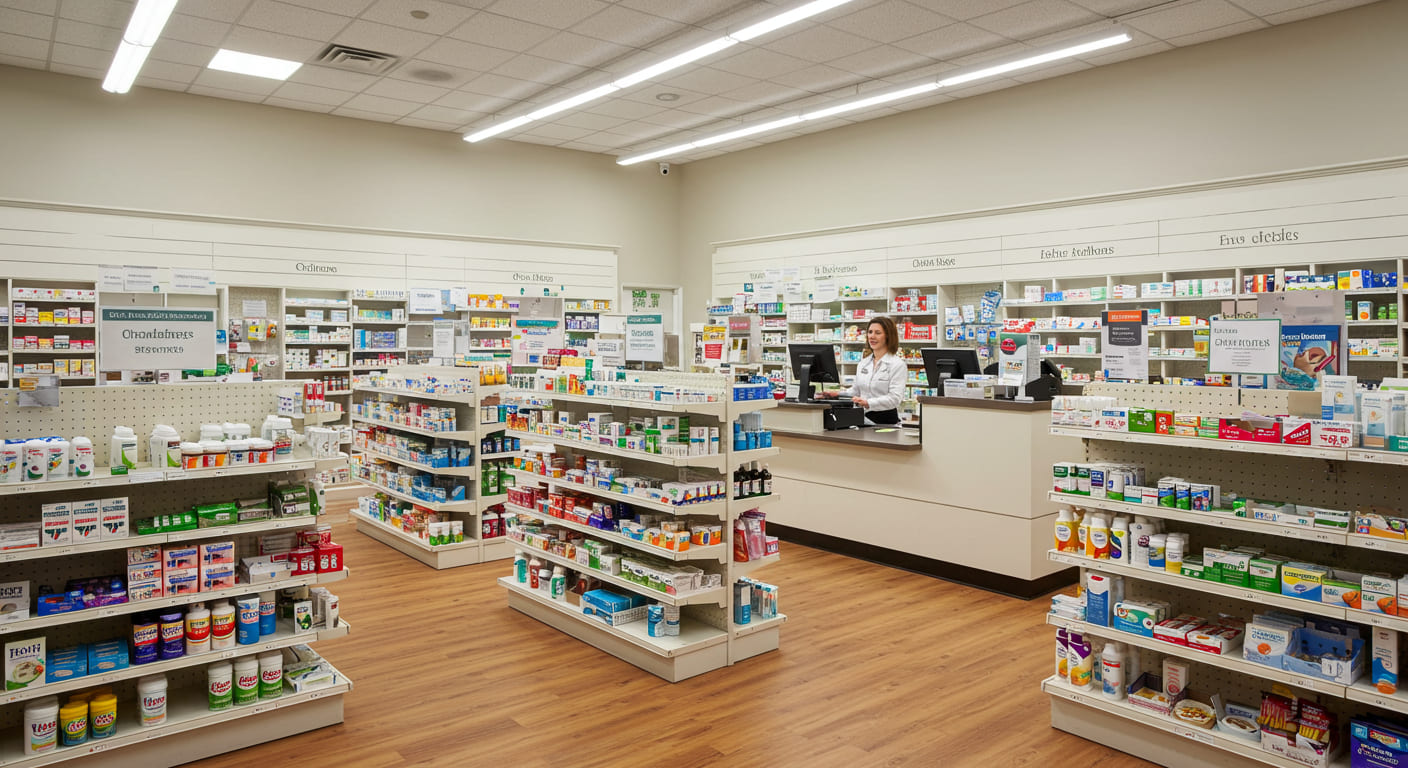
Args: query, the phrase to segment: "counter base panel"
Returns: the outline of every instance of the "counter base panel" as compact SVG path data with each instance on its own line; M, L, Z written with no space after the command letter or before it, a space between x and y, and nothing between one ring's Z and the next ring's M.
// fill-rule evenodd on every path
M1131 724L1127 719L1059 697L1051 696L1051 723L1054 728L1168 768L1247 768L1258 764L1243 757L1167 732Z

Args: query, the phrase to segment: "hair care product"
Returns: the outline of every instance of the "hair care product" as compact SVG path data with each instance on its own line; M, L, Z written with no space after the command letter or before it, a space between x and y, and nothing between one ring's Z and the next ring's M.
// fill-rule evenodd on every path
M207 681L208 707L210 711L221 711L229 709L232 705L233 699L233 672L231 663L222 661L210 665L207 669Z
M167 681L164 675L152 675L139 679L137 687L138 702L140 713L140 722L143 727L152 727L164 724L166 720L167 708Z
M215 602L210 611L211 620L210 641L210 650L227 650L236 646L236 609L226 601Z
M1109 528L1104 516L1100 514L1093 514L1088 529L1086 555L1095 559L1109 559Z
M1063 681L1068 681L1068 644L1069 630L1063 627L1058 627L1056 634L1055 674Z
M260 695L260 671L259 660L251 655L239 659L233 664L234 674L234 683L233 702L237 707L258 702Z
M1073 515L1068 507L1060 507L1054 526L1054 548L1060 552L1070 552L1074 551L1077 537Z
M1130 533L1128 528L1129 522L1127 518L1121 516L1116 518L1111 522L1109 540L1109 560L1128 564L1130 555L1129 545Z
M136 467L138 452L138 440L132 428L124 426L116 426L114 430L110 444L109 463L110 467L125 467L130 470Z
M24 709L24 726L25 736L24 753L28 755L50 752L57 748L59 741L59 708L57 696L49 696L27 703Z
M187 611L185 619L186 653L192 655L202 653L210 650L211 614L204 604L196 604Z
M92 476L96 466L94 450L90 439L83 436L74 437L71 445L72 451L72 460L73 476L77 478L87 478Z
M1069 652L1068 659L1069 680L1072 685L1078 687L1089 687L1093 678L1093 658L1091 642L1078 633L1071 633L1068 645Z
M258 596L246 596L238 599L236 603L237 619L237 626L236 631L238 644L249 645L258 643L261 637L260 626L260 600Z
M264 700L278 698L282 695L283 685L283 662L282 655L279 650L258 654L258 661L260 678L259 699Z

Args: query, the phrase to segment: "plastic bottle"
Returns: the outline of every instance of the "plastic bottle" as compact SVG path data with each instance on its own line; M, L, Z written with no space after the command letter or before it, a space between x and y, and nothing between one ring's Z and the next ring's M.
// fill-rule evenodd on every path
M226 438L222 425L218 424L201 424L199 430L199 434L198 441L203 442L209 440L222 441Z
M1054 526L1054 548L1059 552L1069 552L1074 551L1077 537L1074 517L1069 507L1060 507Z
M1130 540L1130 563L1136 566L1148 567L1148 549L1149 543L1148 539L1154 532L1148 521L1144 516L1136 515L1133 521L1129 526Z
M77 478L86 478L92 476L96 465L94 449L90 439L79 435L72 440L72 458L73 476Z
M138 440L132 428L124 426L116 426L114 430L110 443L109 466L114 467L125 467L130 470L136 467L138 456Z
M24 478L25 482L41 481L46 479L48 475L48 448L46 442L40 439L32 439L24 442Z
M236 636L237 644L250 645L258 643L261 637L260 628L260 600L258 596L252 595L239 598L236 602Z
M264 700L278 698L282 695L283 683L283 659L280 651L271 651L257 655L258 661L260 678L259 699Z
M565 600L566 586L566 577L565 570L563 566L558 565L553 568L550 584L550 596L556 600Z
M529 588L535 590L539 589L539 583L538 574L541 567L540 561L534 555L528 562L528 582Z
M1076 548L1075 553L1082 555L1086 554L1089 528L1089 514L1082 511L1073 509L1072 511L1076 518L1076 529L1077 533Z
M117 700L114 694L105 693L93 697L89 704L90 718L90 736L95 740L108 738L116 734L117 726Z
M59 731L59 708L57 696L48 696L28 703L24 709L24 724L25 736L24 753L30 755L51 752L57 748Z
M552 571L546 567L539 568L538 577L539 588L545 592L550 592L551 587Z
M1127 518L1121 516L1115 518L1111 524L1109 538L1109 560L1124 563L1129 563L1130 552L1129 547L1130 533L1128 528L1129 522Z
M760 474L761 490L760 492L765 495L770 495L772 492L772 475L770 472L768 464L763 464Z
M1063 681L1068 681L1068 648L1069 630L1063 627L1059 627L1056 634L1055 674Z
M1147 566L1155 569L1162 570L1165 568L1166 556L1166 546L1167 538L1165 534L1154 534L1149 537L1148 559Z
M181 467L181 441L179 433L170 425L158 424L154 428L149 440L149 458L153 468L177 469Z
M67 440L59 439L51 439L46 442L48 469L48 480L63 479L70 476L70 455L71 445Z
M167 706L167 683L165 675L158 674L140 678L137 686L138 702L140 713L140 722L142 727L152 727L164 724L166 720Z
M208 707L210 711L223 711L229 709L233 702L233 671L231 663L222 661L210 665L207 669L207 681Z
M226 601L222 600L215 603L211 608L211 615L210 646L211 650L226 650L236 646L236 609Z
M234 664L234 680L233 703L237 706L242 706L254 703L259 700L260 688L260 671L258 659L252 656L248 656L238 659Z
M1101 668L1102 694L1105 698L1118 701L1125 699L1124 658L1123 647L1119 643L1107 642L1101 654Z
M520 550L516 550L514 558L514 567L515 579L517 583L522 584L528 583L528 560L526 554Z
M84 700L72 700L68 703L59 708L59 737L61 746L74 746L86 743L88 736L88 702Z
M1186 535L1182 534L1167 534L1165 546L1165 571L1176 574L1180 573L1187 544Z
M0 483L18 483L24 479L24 441L12 440L0 440Z
M276 601L274 592L265 592L259 594L260 632L261 638L274 635L277 631Z
M210 651L211 615L210 611L203 603L192 606L187 612L185 618L186 654L193 655Z
M1109 541L1110 535L1109 527L1104 516L1100 514L1094 514L1089 527L1088 536L1087 555L1100 560L1108 560L1110 556L1110 545Z
M225 422L222 426L225 440L248 440L251 436L251 428L249 424L243 423L235 423Z
M159 659L166 660L179 658L185 655L184 628L184 618L181 609L177 608L164 613L159 616Z

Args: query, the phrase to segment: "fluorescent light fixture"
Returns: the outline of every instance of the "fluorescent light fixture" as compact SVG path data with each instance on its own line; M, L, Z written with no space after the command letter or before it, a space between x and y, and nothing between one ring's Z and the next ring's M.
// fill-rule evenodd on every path
M649 160L681 154L692 150L786 127L804 121L821 119L937 91L943 88L1075 56L1128 42L1132 39L1128 33L1120 32L1082 43L1070 44L1005 63L986 67L937 81L932 81L835 105L661 149L617 159L618 165L629 165ZM836 0L818 0L814 5L821 5Z
M223 49L219 49L207 66L211 69L277 80L285 80L301 67L301 63L292 61Z
M528 114L464 136L465 141L475 143L534 121L601 98L617 90L628 88L717 53L741 42L755 38L847 3L854 0L814 0L744 28L738 32L725 35L617 79L611 83L548 105Z
M939 87L948 87L977 80L1066 58L1128 42L1132 39L1128 34L1123 32L1118 34L1101 38L1090 42L1061 48L1039 54L949 77L938 82Z
M154 44L159 37L178 0L139 0L129 21L102 87L106 91L119 94L128 92Z

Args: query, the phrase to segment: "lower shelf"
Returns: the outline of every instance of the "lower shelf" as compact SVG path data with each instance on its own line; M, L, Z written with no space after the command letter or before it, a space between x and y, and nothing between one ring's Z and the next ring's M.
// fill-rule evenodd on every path
M435 569L443 569L475 564L481 562L480 542L476 540L467 540L463 543L432 546L385 523L355 512L351 516L355 523L357 531L393 548Z
M497 582L508 591L508 606L612 655L671 682L676 682L725 666L729 663L727 634L722 630L682 617L680 636L650 637L647 633L647 622L640 621L620 626L609 626L595 618L582 614L578 606L555 600L541 593L524 587L509 577L500 577Z

